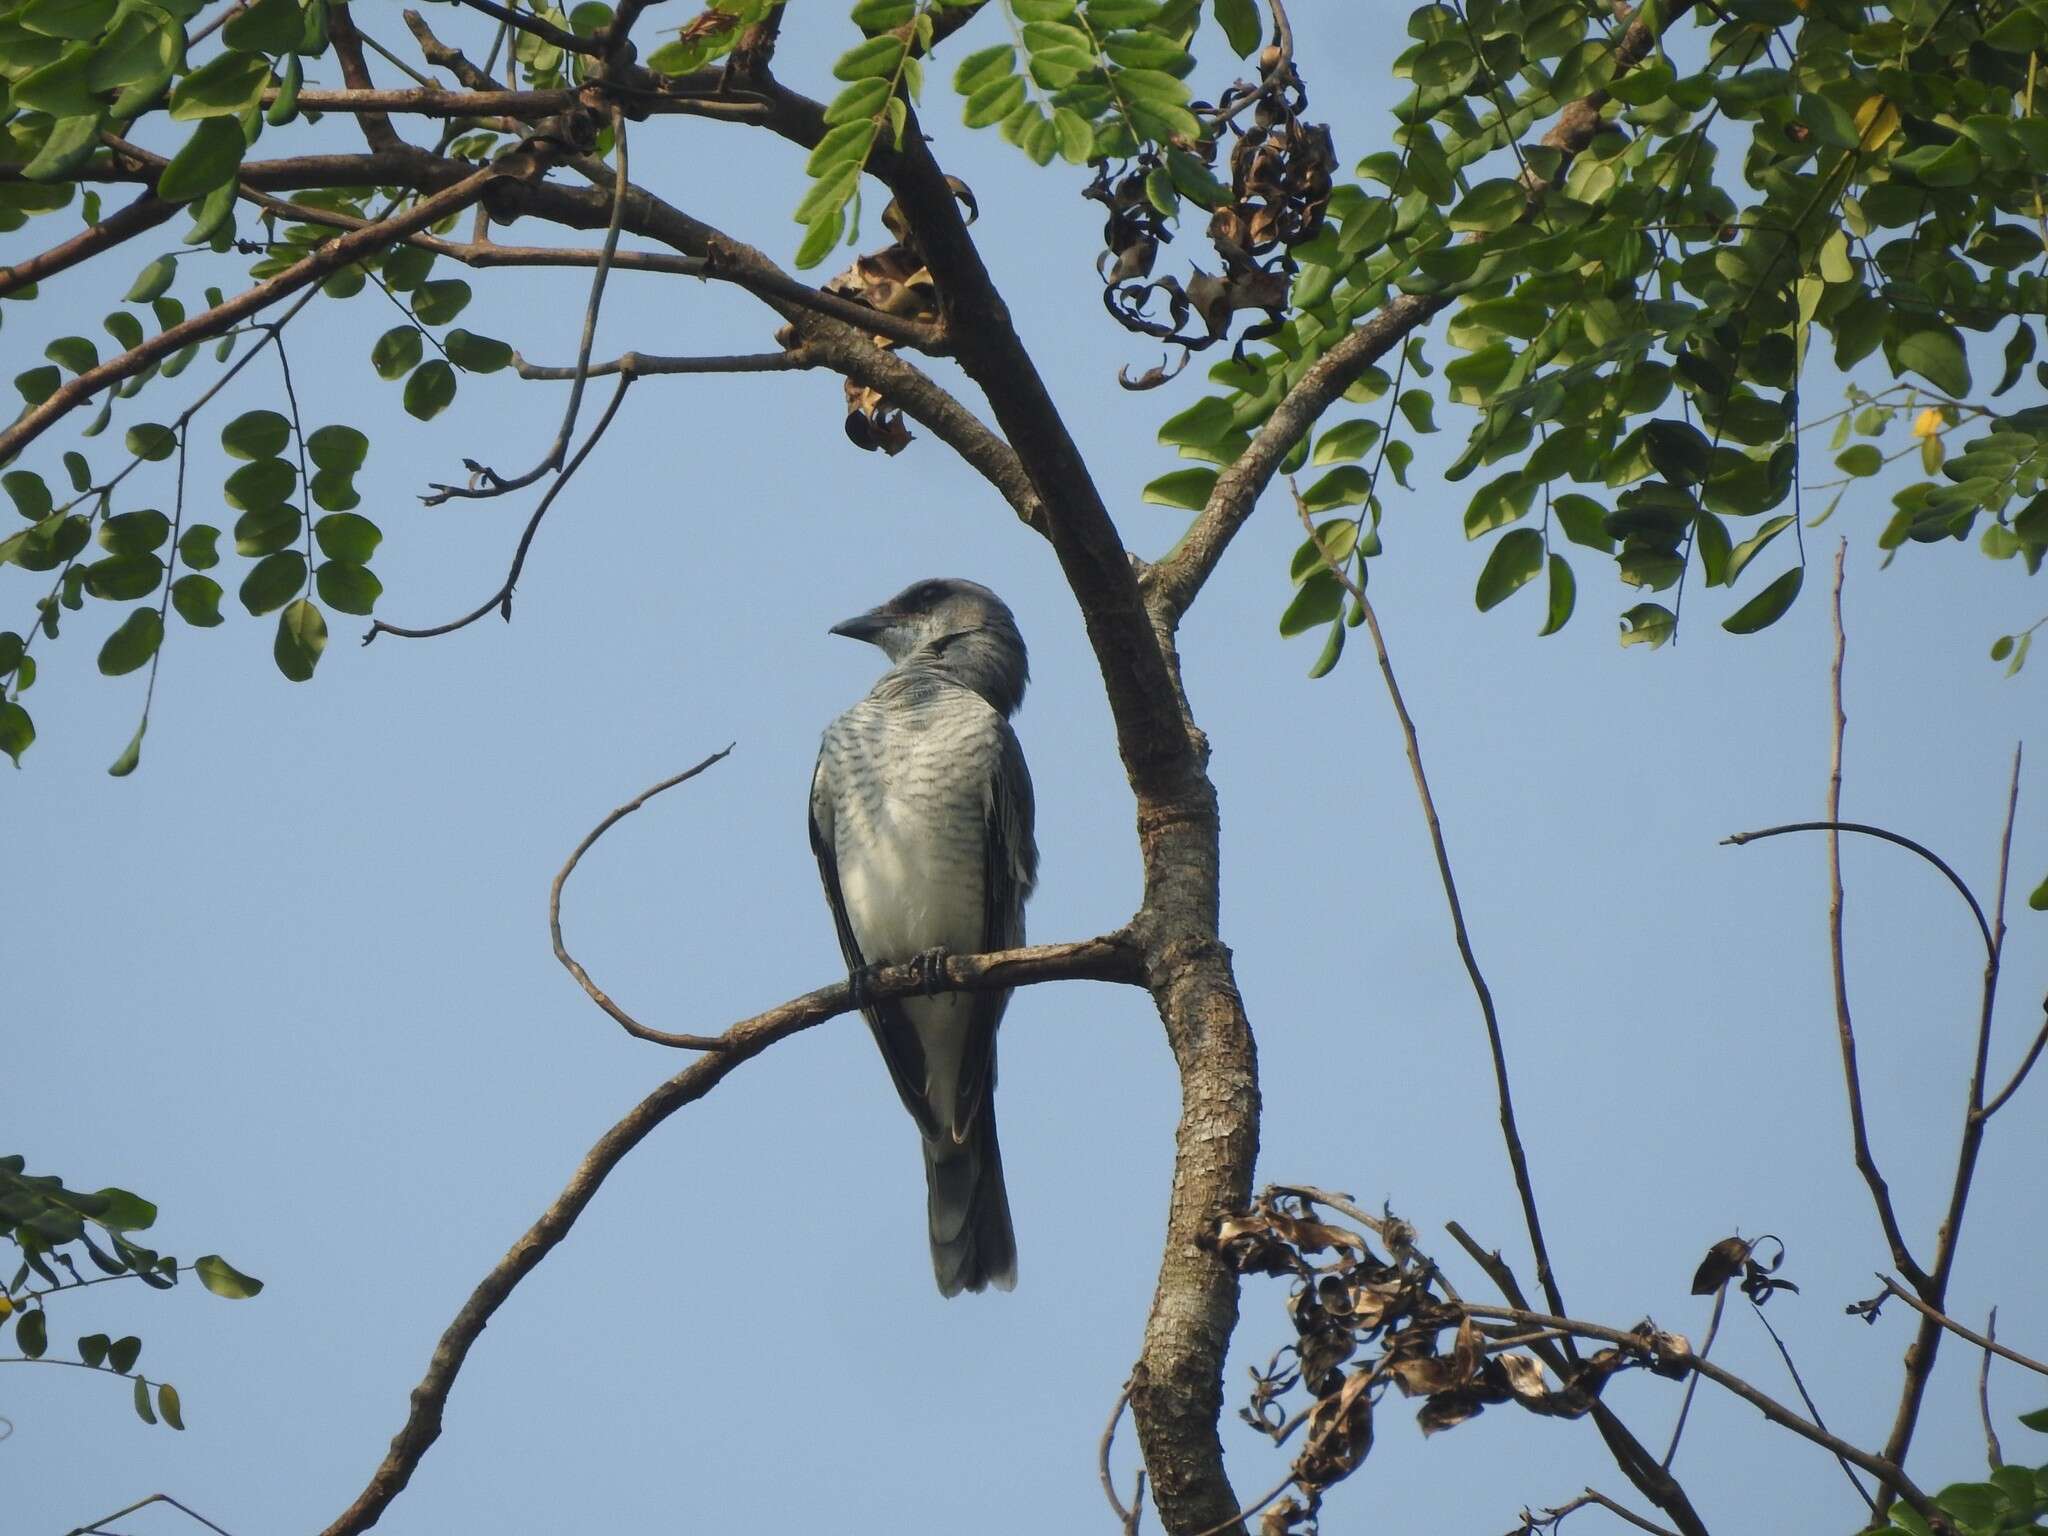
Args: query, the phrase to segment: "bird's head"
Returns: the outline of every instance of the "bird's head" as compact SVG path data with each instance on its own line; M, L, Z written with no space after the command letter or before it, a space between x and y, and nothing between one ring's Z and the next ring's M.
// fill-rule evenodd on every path
M996 594L980 584L957 578L935 578L916 582L874 609L832 627L831 633L873 643L897 665L929 665L974 689L1006 715L1018 708L1028 677L1027 652L1011 611Z

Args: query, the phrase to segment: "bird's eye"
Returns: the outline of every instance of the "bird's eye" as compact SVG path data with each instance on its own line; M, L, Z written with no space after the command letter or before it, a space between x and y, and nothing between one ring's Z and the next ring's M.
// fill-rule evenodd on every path
M913 590L912 597L913 604L919 608L928 608L936 604L944 595L944 590L940 583L933 581L921 584Z

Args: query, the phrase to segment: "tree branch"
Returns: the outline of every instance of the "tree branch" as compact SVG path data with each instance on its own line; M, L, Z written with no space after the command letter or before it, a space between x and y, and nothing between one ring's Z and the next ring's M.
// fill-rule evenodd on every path
M56 391L0 432L0 463L10 459L63 416L102 389L117 384L190 343L206 340L354 261L475 202L492 183L514 173L503 160L474 174L379 224L335 239L278 275L201 314L146 339L142 344L64 382Z
M0 298L85 261L167 221L179 211L180 205L159 200L153 192L146 192L125 207L52 248L16 264L0 266Z
M1868 1139L1853 1023L1848 1000L1843 925L1844 893L1841 875L1839 829L1830 829L1827 840L1829 892L1828 924L1831 970L1839 1043L1848 1102L1854 1163L1866 1183L1895 1266L1918 1283L1926 1283L1926 1272L1915 1262L1899 1225L1889 1187L1878 1167ZM1831 609L1835 645L1831 671L1832 728L1826 814L1829 821L1840 820L1842 765L1846 718L1843 702L1843 674L1846 645L1842 601L1847 545L1846 537L1839 542L1834 563Z
M1903 1301L1922 1315L1990 1354L1995 1354L2040 1374L2048 1375L2048 1365L2020 1353L1996 1342L1993 1336L1978 1334L1924 1301L1890 1277L1878 1275L1887 1292Z
M354 1536L370 1527L404 1487L440 1433L446 1401L472 1345L515 1288L568 1233L612 1170L666 1118L712 1091L732 1071L779 1042L855 1008L847 981L838 981L735 1024L719 1037L720 1047L661 1084L598 1139L559 1195L473 1290L437 1343L424 1376L413 1390L406 1420L361 1494L326 1529L322 1536ZM1137 984L1140 960L1128 938L1120 933L1074 943L1038 946L977 956L948 956L943 960L944 990L993 990L1060 980L1093 980ZM876 969L865 977L865 996L874 1000L921 995L926 990L927 970L903 963Z
M329 95L377 94L363 54L363 41L355 26L347 0L343 0L329 9L329 37L349 91L315 93ZM360 109L359 126L365 140L372 151L400 148L404 143L383 111L368 107ZM304 102L302 93L301 110L328 110ZM275 93L266 91L266 105L275 98Z
M641 377L658 375L800 371L821 366L819 359L804 347L770 353L696 356L668 356L630 351L615 359L583 369L584 377L595 378L617 374ZM519 378L538 381L564 381L574 378L578 371L572 366L546 366L531 364L515 353L511 363Z
M1868 836L1892 843L1918 855L1939 870L1962 895L1981 931L1988 953L1993 945L1990 927L1976 898L1952 867L1926 847L1911 839L1877 826L1849 821L1821 820L1785 824L1730 835L1721 840L1722 845L1742 846L1754 841L1797 832L1820 831L1844 831Z

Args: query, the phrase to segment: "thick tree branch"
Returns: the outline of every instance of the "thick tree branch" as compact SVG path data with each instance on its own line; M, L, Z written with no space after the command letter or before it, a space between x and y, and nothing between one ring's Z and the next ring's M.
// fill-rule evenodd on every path
M363 54L363 41L355 26L347 0L329 8L329 37L349 92L316 93L346 95L377 94ZM404 144L385 112L373 108L361 108L358 125L366 142L373 151L399 148ZM302 94L300 110L323 110L305 102ZM265 94L274 101L274 93Z
M159 200L153 192L146 192L131 203L56 246L16 264L0 266L0 298L85 261L141 233L165 223L180 210L180 205Z
M808 370L821 366L820 360L805 347L769 353L695 356L668 356L630 351L617 358L582 369L583 377L594 378L615 375L648 376L779 372ZM515 353L511 363L519 378L536 381L569 381L578 375L575 366L546 366L531 364Z
M493 1315L521 1282L569 1232L607 1177L630 1152L669 1116L712 1091L732 1071L782 1040L855 1009L848 983L840 981L735 1024L718 1037L721 1046L661 1084L598 1139L560 1194L474 1289L438 1341L425 1374L412 1392L406 1420L363 1491L322 1535L353 1536L369 1528L404 1487L440 1433L447 1399L469 1351ZM1139 957L1124 934L975 956L949 956L943 961L944 990L990 990L1062 980L1095 980L1135 984L1139 979ZM877 1000L923 994L928 980L926 969L906 964L876 969L865 978L866 995Z
M119 383L191 343L212 338L295 292L441 218L475 202L493 182L517 173L502 160L372 227L341 236L274 277L197 316L191 318L69 380L0 433L0 462L5 462L71 410L103 389Z

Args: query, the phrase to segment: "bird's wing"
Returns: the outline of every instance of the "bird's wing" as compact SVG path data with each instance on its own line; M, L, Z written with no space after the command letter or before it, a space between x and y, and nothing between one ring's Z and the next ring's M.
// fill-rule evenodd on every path
M988 952L1022 946L1025 938L1023 908L1036 879L1037 854L1034 835L1034 799L1030 775L1014 732L1005 721L1000 728L1000 752L992 785L984 843L984 917L982 950ZM994 1047L997 1029L1011 993L1005 990L973 993L971 1023L956 1090L956 1122L963 1135L995 1087Z
M900 1098L926 1138L938 1136L937 1122L924 1094L926 1068L923 1049L916 1032L896 999L880 1000L862 1008ZM831 908L841 948L850 975L864 970L867 964L851 925L840 883L834 833L834 805L826 752L821 751L815 771L810 800L809 833L828 903Z

